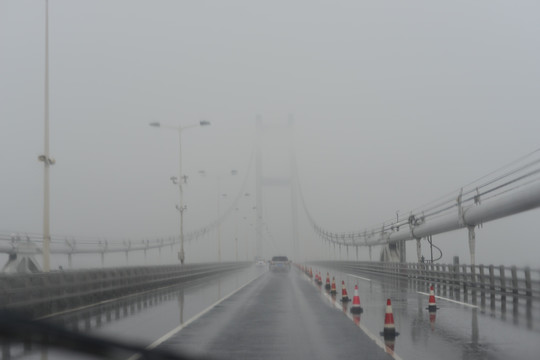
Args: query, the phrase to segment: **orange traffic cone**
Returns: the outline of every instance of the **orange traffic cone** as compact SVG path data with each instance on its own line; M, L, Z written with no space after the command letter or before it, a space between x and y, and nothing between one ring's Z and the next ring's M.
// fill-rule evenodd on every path
M363 310L361 306L360 305L360 300L358 292L358 285L355 285L354 295L353 298L353 302L351 307L350 312L354 314L359 314L363 312Z
M330 279L329 277L329 274L327 271L327 276L326 281L325 288L328 292L331 288Z
M432 284L430 287L430 291L428 307L427 308L429 312L435 312L438 308L437 309L434 293L434 288Z
M335 277L333 277L332 280L331 288L330 293L332 295L336 295L337 293L337 291L335 281Z
M383 331L381 334L386 339L391 339L396 337L396 336L400 334L396 332L395 327L392 309L391 300L387 298L387 303L385 317L385 321Z
M350 301L350 297L349 299L348 294L346 289L344 280L342 280L342 297L340 301L345 303Z

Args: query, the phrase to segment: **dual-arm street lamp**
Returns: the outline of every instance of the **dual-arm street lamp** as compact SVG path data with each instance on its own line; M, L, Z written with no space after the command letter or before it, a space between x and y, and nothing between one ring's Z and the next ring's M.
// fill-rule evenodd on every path
M186 129L201 126L206 126L210 125L210 121L206 121L202 120L198 124L194 124L185 126L177 126L163 125L159 122L154 122L150 123L150 126L171 129L178 131L179 145L179 174L178 178L174 177L171 177L173 184L178 185L179 191L179 196L180 204L176 206L176 207L180 214L180 250L178 254L179 260L183 266L185 259L184 245L183 222L183 213L186 208L183 203L183 192L182 183L186 182L187 177L183 176L182 171L182 155L181 138L182 132Z
M48 0L45 0L45 66L44 89L44 153L38 157L38 160L44 163L44 191L43 214L43 272L50 272L50 217L49 213L50 209L50 199L49 190L50 186L49 181L49 169L51 165L54 165L55 161L49 154L49 45L48 47L49 39Z

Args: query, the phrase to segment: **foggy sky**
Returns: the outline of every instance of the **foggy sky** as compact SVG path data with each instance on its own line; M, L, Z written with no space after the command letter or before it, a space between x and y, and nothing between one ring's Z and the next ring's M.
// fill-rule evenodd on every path
M265 175L284 178L289 172L287 118L294 116L294 138L301 188L313 217L326 229L338 232L370 228L441 196L539 147L540 48L538 44L540 4L536 1L338 1L124 1L50 0L50 150L57 163L51 169L51 231L52 235L116 239L141 239L178 236L177 191L168 178L178 173L178 140L176 132L148 127L150 121L186 126L204 119L213 122L210 127L187 129L182 137L183 171L189 178L185 191L187 232L216 219L219 175L222 211L229 206L247 171L255 134L255 118L283 130L268 131L263 140ZM42 232L43 170L36 157L43 153L44 65L44 1L0 0L0 158L3 170L0 179L0 232ZM535 225L540 214L537 210L487 224L477 231L477 263L537 265L538 237ZM265 242L265 257L281 252L290 254L290 198L286 189L265 189L263 214L274 243ZM232 239L237 229L242 253L244 239L254 237L255 207L254 173L236 216L223 225L224 259L234 259ZM467 235L464 230L433 237L443 250L446 263L456 254L468 263ZM301 242L306 259L326 254L299 206ZM215 260L215 233L188 248L192 260ZM412 242L408 250L409 261L416 260ZM230 169L238 169L238 176L229 176Z

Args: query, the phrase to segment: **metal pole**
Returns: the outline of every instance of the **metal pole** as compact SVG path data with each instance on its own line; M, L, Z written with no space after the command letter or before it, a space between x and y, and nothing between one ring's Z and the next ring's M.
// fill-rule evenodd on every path
M218 222L217 234L218 256L218 262L221 262L221 229L220 208L220 178L218 175L217 180L217 202Z
M238 260L238 213L239 209L237 207L236 209L236 216L235 233L235 259L238 263L239 258Z
M184 207L183 203L182 172L182 163L181 140L182 128L180 127L178 128L179 138L179 177L178 182L179 186L180 206L179 210L180 214L180 251L178 255L180 261L183 266L185 258L184 245L183 222L183 213Z
M472 226L468 226L468 238L469 242L470 258L470 263L473 267L475 264L475 227L474 225Z
M50 165L49 158L49 62L48 39L48 0L44 1L46 6L45 13L45 83L44 118L44 188L44 197L43 220L43 269L46 273L50 271L50 225L49 210L50 206L49 191L49 169Z

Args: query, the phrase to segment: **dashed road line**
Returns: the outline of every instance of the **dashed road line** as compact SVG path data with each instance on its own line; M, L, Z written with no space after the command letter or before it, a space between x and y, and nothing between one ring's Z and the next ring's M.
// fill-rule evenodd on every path
M346 275L357 278L368 281L372 281L372 280L368 278L362 277L356 275L350 274L347 273Z
M388 348L380 338L380 337L374 334L368 330L365 326L358 322L357 326L373 341L384 351L394 359L397 360L404 360L393 351ZM343 311L343 304L334 300L327 292L321 289L321 292L325 298L333 304L337 309L342 311L350 320L354 321L352 315L347 312ZM371 281L370 279L363 279ZM348 310L348 305L347 308Z
M435 298L458 304L466 306L473 308L478 308L478 306L466 303L443 297L437 296L435 296ZM430 294L422 292L416 292L419 294L430 296Z
M215 307L235 294L254 281L266 273L262 273L253 279L249 281L243 285L239 288L233 291L221 299L211 305L187 321L173 329L168 332L146 347L145 350L151 350L155 348L161 344L175 335L187 326L197 320ZM140 354L135 354L130 357L126 360L137 360L141 358Z

